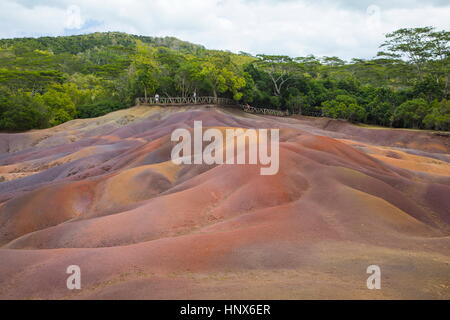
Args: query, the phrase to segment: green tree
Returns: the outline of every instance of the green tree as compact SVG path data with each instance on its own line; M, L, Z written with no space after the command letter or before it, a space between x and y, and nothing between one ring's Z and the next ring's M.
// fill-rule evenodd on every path
M298 69L298 64L291 58L287 56L273 55L266 55L260 54L256 56L260 59L256 62L256 66L262 70L267 73L272 82L273 86L273 92L276 96L280 96L282 93L283 88L284 88L289 80L292 79Z
M431 107L431 112L425 116L423 122L426 128L430 129L441 130L445 130L450 131L450 101L445 99L440 102L434 101Z
M133 63L129 72L130 75L134 78L134 82L136 86L137 92L139 94L143 94L146 99L149 94L154 94L158 88L157 77L158 70L158 66L157 62L155 58L156 50L147 45L143 44L142 42L138 41Z
M365 109L358 104L355 98L347 95L338 95L335 99L322 103L322 111L324 115L329 117L336 118L344 119L350 121L364 121L366 114Z
M59 91L55 88L51 88L42 95L34 97L37 100L48 108L50 114L49 119L49 125L54 126L70 120L74 119L77 113L75 105L69 95L65 92Z
M427 61L433 57L433 45L430 38L432 37L433 27L422 27L420 28L402 28L386 35L387 40L379 47L386 48L389 56L400 58L404 57L405 58L414 65L420 77L422 77L424 73L424 68ZM382 52L378 54L385 54Z
M2 100L0 103L7 106L7 108L1 108L5 111L1 113L0 124L0 128L3 129L16 131L17 130L21 131L36 128L44 128L48 126L48 112L47 108L40 100L35 98L28 93L20 92L8 97L8 99Z
M302 114L302 112L308 105L308 100L306 96L302 95L292 95L287 99L286 103L288 107L288 110L293 114Z
M387 52L381 52L378 54L398 58L405 58L407 62L413 65L421 81L427 76L431 77L443 87L443 97L446 98L448 93L449 87L450 59L450 31L437 31L432 27L424 27L420 28L406 28L400 29L387 35L388 40L380 46L386 48Z
M232 62L229 54L224 52L212 52L201 62L199 72L194 76L201 81L211 90L214 97L218 97L218 93L224 93L229 92L235 100L240 100L244 94L240 90L246 86L246 82L244 77L240 72L236 65Z
M430 106L424 99L418 98L420 99L415 99L407 101L400 105L395 111L393 116L393 120L397 123L404 127L422 128L422 121L429 112L430 110Z

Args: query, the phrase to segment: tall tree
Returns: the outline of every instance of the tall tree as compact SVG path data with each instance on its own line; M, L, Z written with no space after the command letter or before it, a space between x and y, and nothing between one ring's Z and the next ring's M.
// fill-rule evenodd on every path
M132 66L134 73L138 91L142 91L146 99L149 93L153 94L156 90L158 86L156 79L157 78L158 66L155 56L156 50L153 48L137 40L137 47L136 52Z
M200 69L196 76L196 78L205 83L212 91L214 97L218 97L218 93L223 93L230 92L235 100L240 100L242 97L242 92L239 91L246 86L246 82L242 73L232 61L229 53L223 52L210 52L200 63Z
M402 28L386 35L387 40L379 48L386 48L389 57L405 58L414 65L420 77L422 77L424 73L424 67L426 63L433 56L432 53L433 46L430 40L433 29L432 27L424 27L420 28ZM386 55L385 52L380 52L379 55Z
M298 66L293 59L287 56L277 55L264 55L260 54L256 56L260 59L256 63L256 65L268 74L271 80L273 85L273 89L275 96L280 96L284 87L289 80L293 78L296 70L298 70Z

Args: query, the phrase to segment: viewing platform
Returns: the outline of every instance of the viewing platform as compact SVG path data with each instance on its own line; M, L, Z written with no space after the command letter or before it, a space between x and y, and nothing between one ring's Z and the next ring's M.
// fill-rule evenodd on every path
M136 105L160 105L173 106L196 105L217 105L225 107L231 107L238 108L248 113L268 115L283 117L291 115L288 110L284 111L272 109L252 107L252 106L240 104L234 100L226 98L215 97L207 96L202 97L160 97L136 98Z
M157 97L141 98L136 98L136 104L139 105L145 104L148 105L193 105L191 104L198 105L210 105L212 104L224 106L232 106L239 107L239 104L234 100L226 98L215 97L207 96L202 97L163 97L155 98Z

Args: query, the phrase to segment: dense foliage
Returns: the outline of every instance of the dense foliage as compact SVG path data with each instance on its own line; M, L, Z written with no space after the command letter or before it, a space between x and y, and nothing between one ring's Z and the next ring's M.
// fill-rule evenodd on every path
M449 76L450 72L450 32L436 31L432 28L399 29L388 35L376 58L369 60L354 59L348 63L336 57L296 57L260 55L255 57L245 53L235 54L223 51L207 50L203 47L173 38L155 38L116 33L98 33L76 36L10 39L0 40L0 129L14 131L53 126L75 118L94 117L133 105L136 97L152 96L157 93L162 96L211 95L230 98L259 107L289 110L293 113L321 115L353 121L386 126L450 130Z

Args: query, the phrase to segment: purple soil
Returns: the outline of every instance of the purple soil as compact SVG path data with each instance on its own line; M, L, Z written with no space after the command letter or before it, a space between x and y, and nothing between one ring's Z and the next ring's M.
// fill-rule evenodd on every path
M246 299L361 298L450 299L450 172L448 139L429 132L364 128L338 121L304 118L281 118L246 114L237 110L198 107L162 108L141 107L95 119L80 120L42 131L0 135L0 179L9 180L0 183L0 299L190 299ZM172 145L170 134L176 128L192 129L194 120L203 120L203 127L280 128L280 170L275 176L261 176L258 165L173 165L170 160ZM372 264L380 265L384 275L383 290L376 292L366 289L366 267ZM71 291L66 288L66 267L79 264L82 271L82 290Z

